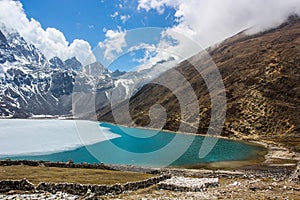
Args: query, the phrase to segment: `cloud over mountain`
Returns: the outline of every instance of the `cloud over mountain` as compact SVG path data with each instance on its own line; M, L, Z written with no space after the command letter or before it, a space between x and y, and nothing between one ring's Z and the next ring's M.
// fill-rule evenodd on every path
M104 55L103 55L105 59L111 61L115 59L117 55L123 52L122 48L126 47L127 43L126 45L125 35L126 37L126 31L116 30L117 31L111 30L107 30L105 35L106 37L105 41L99 43L100 48L103 48L104 50Z
M244 29L251 28L251 33L265 30L281 24L289 15L296 14L300 15L300 0L244 0L240 1L232 0L162 0L140 0L137 9L149 11L152 9L157 10L158 13L163 13L166 7L173 7L176 11L175 16L177 17L179 24L171 28L174 30L189 36L199 42L202 46L206 47L214 44Z
M69 43L62 32L54 28L49 27L44 30L39 22L32 18L28 19L24 11L22 4L18 1L4 0L0 0L0 23L3 23L9 31L15 30L20 33L23 38L28 42L33 44L43 52L48 59L57 56L63 59L67 59L74 56L81 62L84 64L87 64L95 60L94 56L92 54L91 46L87 41L79 39L75 39L72 43Z

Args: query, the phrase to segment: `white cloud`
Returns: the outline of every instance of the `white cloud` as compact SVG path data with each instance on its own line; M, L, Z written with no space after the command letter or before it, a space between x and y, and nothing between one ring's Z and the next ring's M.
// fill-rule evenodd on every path
M190 57L190 56L200 52L203 48L197 43L189 37L187 37L183 34L176 31L175 32L173 28L171 28L161 32L162 38L159 44L158 43L158 48L161 49L165 50L167 52L180 60L184 60Z
M189 38L181 34L174 32L173 29L152 28L136 29L128 31L122 31L119 26L118 30L106 30L106 39L102 42L99 43L100 51L95 55L99 56L98 58L105 66L109 66L109 64L120 56L124 55L128 53L131 57L132 62L140 64L134 69L138 71L149 68L161 61L166 61L171 59L169 58L173 58L177 61L180 61L186 59L195 54L201 51L201 47L196 43Z
M157 53L157 45L153 44L142 43L135 46L130 47L128 50L128 52L135 52L139 50L144 50L145 52L144 57L142 58L135 58L133 57L132 61L135 62L137 62L141 64L142 65L138 66L138 69L144 69L149 68L153 60L151 61L149 61L155 57L156 57ZM152 63L155 64L156 62ZM153 56L154 55L156 56Z
M62 32L54 28L47 28L44 30L39 22L32 18L28 19L23 9L22 4L18 1L4 0L0 0L0 22L5 24L6 28L10 31L18 31L23 38L28 42L33 44L44 53L47 58L50 59L55 56L57 56L64 60L75 56L78 60L84 64L88 64L86 58L89 58L88 62L95 61L95 57L93 56L91 48L88 42L84 41L85 40L76 39L70 44L66 39Z
M173 30L184 34L198 41L202 46L206 47L214 44L246 28L252 28L251 33L262 31L280 24L291 14L300 14L300 0L231 0L162 0L139 0L138 9L139 10L143 9L147 11L154 8L158 13L162 13L167 6L177 9L175 15L179 21L179 25L173 27Z
M139 10L144 9L147 11L153 9L157 10L159 14L162 14L164 11L166 6L173 6L177 5L179 1L177 0L139 0L137 9Z
M202 50L198 44L186 37L173 31L171 28L166 30L162 29L157 43L146 43L142 41L133 46L128 49L128 52L132 52L132 62L137 62L140 64L134 69L138 71L150 68L151 67L159 62L164 61L170 60L170 58L174 58L178 63L182 60L186 59ZM136 31L128 31L127 35L130 39L141 36L147 38L151 36L153 37L157 37L151 28L150 29L146 28L147 29L140 29ZM144 55L141 57L135 58L135 52L141 51L139 50L143 50ZM129 45L133 42L128 41ZM160 66L162 67L166 64L165 64ZM172 61L172 62L174 66L174 62ZM138 36L135 34L139 34ZM154 30L157 31L157 29Z
M143 58L139 60L141 64L136 70L140 70L149 68L160 61L167 60L174 58L177 62L177 63L190 57L190 56L200 52L203 49L195 41L175 31L171 28L161 32L161 37L159 43L155 45L150 45L142 44L132 49L134 50L141 49L147 49Z
M123 24L129 19L130 19L130 15L121 15L120 18Z
M114 13L110 15L110 17L114 18L118 16L119 14L117 11L115 12Z
M127 46L125 37L126 35L126 31L116 30L117 31L111 30L107 30L105 35L106 37L106 39L102 42L99 43L100 48L104 49L104 58L109 61L113 61L117 56L123 52L123 48Z

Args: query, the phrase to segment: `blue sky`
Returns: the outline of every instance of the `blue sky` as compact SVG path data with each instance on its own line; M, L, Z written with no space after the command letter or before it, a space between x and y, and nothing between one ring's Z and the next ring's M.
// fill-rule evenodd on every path
M104 0L90 0L86 1L82 0L53 0L49 1L33 0L21 0L25 14L29 19L32 18L38 21L43 29L50 27L60 30L64 35L67 41L71 43L74 39L81 39L87 41L90 45L92 49L96 48L99 42L105 41L106 37L106 32L109 30L119 30L120 32L144 27L152 27L169 28L178 24L175 15L176 10L171 7L166 7L163 13L159 13L154 9L147 11L144 9L137 9L138 5L138 1ZM111 68L111 70L119 69L124 70L131 70L143 63L138 62L145 54L145 48L130 54L126 54L114 61L104 59L104 57L98 56L103 54L103 51L97 51L98 55L95 55L98 61ZM143 40L152 43L151 38L147 39L145 35L141 35L138 37L143 37ZM128 34L127 38L132 40ZM158 44L159 40L155 42Z
M128 70L139 66L143 68L148 67L160 61L173 57L188 58L201 50L217 43L247 28L249 34L256 33L280 25L291 14L300 14L300 0L245 0L241 1L233 0L114 0L11 0L0 0L0 23L5 25L8 31L17 31L27 42L36 46L48 59L57 56L64 60L74 56L85 65L98 60L107 67L114 63L113 68ZM159 27L164 29L140 29L147 27ZM123 60L116 61L120 55ZM139 45L132 46L137 40ZM131 49L135 50L131 53L126 52ZM135 48L140 47L140 52Z
M105 34L104 30L115 30L119 27L127 30L144 27L171 27L175 25L176 21L174 16L175 12L175 9L170 7L166 8L164 13L161 14L154 10L147 11L145 10L141 10L137 11L138 1L128 1L114 0L53 0L49 1L45 0L21 0L23 7L28 18L33 18L40 22L43 28L53 27L63 32L67 40L71 42L75 39L83 39L89 42L92 47L94 47L101 41L105 40ZM129 17L129 19L122 23L121 16ZM117 16L113 16L118 12Z

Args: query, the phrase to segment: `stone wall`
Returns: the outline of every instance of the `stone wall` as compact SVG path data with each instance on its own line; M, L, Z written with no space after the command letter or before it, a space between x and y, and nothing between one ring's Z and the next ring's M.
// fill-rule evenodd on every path
M134 182L129 182L125 184L103 185L82 184L74 183L75 184L69 183L40 183L36 188L36 190L42 191L46 191L51 193L55 193L60 191L63 192L76 195L84 195L88 192L93 193L96 195L114 194L118 194L122 193L126 191L131 191L149 187L167 179L168 179L172 176L169 175L161 175L161 176L150 178L142 181Z
M12 190L16 190L31 191L35 189L34 185L28 181L24 179L25 180L4 180L0 181L0 193L3 192L7 192Z
M100 169L113 170L112 168L108 166L101 163L90 164L86 163L77 164L72 162L73 161L65 162L56 162L40 161L22 160L11 160L7 159L9 160L0 160L0 166L10 166L19 165L38 166L52 167L69 168L81 168L96 169Z
M178 176L190 177L209 178L229 178L227 179L234 178L268 178L278 180L285 180L289 179L294 172L296 167L292 166L271 166L273 167L260 165L259 166L255 166L245 167L243 169L233 170L216 170L194 169L168 169L170 168L162 169L161 168L160 173L170 173L171 175Z
M88 193L92 193L96 195L114 194L118 194L122 193L126 191L131 191L149 187L167 179L171 177L170 175L161 175L161 176L150 178L142 181L134 182L129 182L125 184L103 185L88 184L68 183L50 183L42 182L36 187L31 183L26 180L22 180L18 181L10 180L0 181L0 192L7 192L12 190L31 191L35 190L38 191L42 191L49 192L54 194L58 192L62 192L71 194L76 195L85 195Z

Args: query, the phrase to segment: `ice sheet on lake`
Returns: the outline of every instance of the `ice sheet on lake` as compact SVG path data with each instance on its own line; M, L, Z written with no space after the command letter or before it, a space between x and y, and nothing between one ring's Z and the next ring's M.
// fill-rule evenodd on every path
M45 154L75 149L85 145L89 145L116 138L121 136L111 132L107 129L99 126L99 122L64 120L40 120L36 119L32 120L22 119L0 119L0 157L20 155L32 155Z

